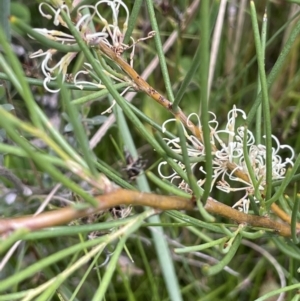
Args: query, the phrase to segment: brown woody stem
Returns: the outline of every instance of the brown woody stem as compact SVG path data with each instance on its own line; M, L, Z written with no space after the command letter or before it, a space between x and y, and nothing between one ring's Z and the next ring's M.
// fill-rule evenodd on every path
M209 213L219 215L225 217L234 221L239 224L245 224L254 227L261 227L265 229L271 229L279 235L286 237L291 237L291 226L285 223L279 222L273 220L268 217L246 214L230 207L211 198L208 198L205 208ZM300 228L296 228L298 229L297 233L300 233Z
M194 200L172 196L165 196L128 190L123 189L119 189L105 195L97 196L98 204L96 208L91 207L86 209L77 209L73 207L69 207L43 213L36 216L26 216L14 218L0 219L0 234L7 234L21 228L26 228L32 231L44 228L68 223L73 220L121 205L147 206L162 210L193 210L195 206ZM279 222L272 220L268 217L264 217L245 214L217 201L212 198L208 198L205 208L209 213L222 216L232 220L239 224L246 224L253 227L261 227L272 230L277 234L286 237L291 237L291 229L288 224Z
M138 205L147 206L163 210L173 209L182 210L192 210L194 207L194 202L185 198L165 196L122 189L118 189L110 193L95 197L98 201L98 207L90 207L86 209L77 209L73 207L68 207L43 213L35 216L26 216L14 218L0 219L0 234L1 234L16 230L20 228L27 228L31 230L35 230L47 227L52 227L54 226L68 223L75 219L87 216L120 205L131 205L135 206Z
M271 206L272 212L278 216L278 217L284 221L289 224L291 224L291 217L278 206L277 204L273 203ZM296 223L296 228L299 229L300 229L300 223Z

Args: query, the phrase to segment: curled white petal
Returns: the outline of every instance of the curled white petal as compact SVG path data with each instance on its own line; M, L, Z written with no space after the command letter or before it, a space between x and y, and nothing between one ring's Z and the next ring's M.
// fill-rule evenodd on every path
M166 124L170 122L176 122L176 119L174 118L170 118L172 119L169 119L162 124L162 133L166 132Z
M67 27L66 23L64 22L60 16L61 11L64 10L65 10L69 19L71 19L69 9L67 5L64 4L60 6L57 10L55 14L54 21L53 20L54 25L58 26L60 24L66 27Z
M167 163L168 162L164 161L162 162L158 165L158 172L161 178L168 179L169 179L177 175L177 173L176 172L172 172L174 173L168 176L163 175L161 171L161 168L165 165L167 165Z
M194 116L195 116L198 122L197 121L198 125L198 126L201 130L201 122L198 114L194 113L190 113L192 114L188 115L187 120L187 126L190 127L194 127L194 125L192 121L190 119Z
M44 2L40 3L39 7L39 11L42 16L48 19L52 19L52 16L49 14L44 13L42 9L42 8L44 5L48 7L53 13L54 14L56 13L55 9L50 5L47 3Z
M58 89L54 90L48 87L47 84L52 80L48 77L46 77L43 82L43 85L46 90L51 93L56 93L60 91L60 89Z

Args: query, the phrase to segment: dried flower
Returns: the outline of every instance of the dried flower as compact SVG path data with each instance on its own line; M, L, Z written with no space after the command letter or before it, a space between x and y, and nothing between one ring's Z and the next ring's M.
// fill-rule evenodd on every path
M245 212L248 212L249 204L249 195L253 195L255 191L255 184L259 183L258 190L263 191L266 185L266 146L261 144L256 145L254 136L251 131L242 126L236 127L236 121L239 114L245 120L247 116L243 110L238 109L234 106L232 110L228 113L226 126L224 130L219 130L215 114L209 113L214 117L209 122L209 126L211 133L211 144L217 146L217 151L213 152L214 157L212 162L213 168L213 176L211 188L215 187L218 189L227 193L234 191L245 191L245 195L232 207L237 207ZM288 165L293 165L294 151L289 145L281 145L276 137L272 136L276 146L272 148L272 179L276 180L283 179ZM187 131L184 132L188 142L187 150L190 157L201 157L205 160L205 148L203 143L193 135L188 135ZM178 187L188 192L192 192L186 182L173 170L172 174L167 176L162 173L162 168L167 162L161 162L158 169L161 178L169 179L172 183L179 179L181 180ZM252 183L251 178L245 160L245 156L243 146L244 135L245 135L249 159L251 163L251 167L255 176L255 183ZM182 152L180 142L178 137L171 139L165 139L169 147L175 152L181 154ZM205 172L201 165L198 169L203 176L197 182L200 187L205 183ZM279 154L284 148L290 152L290 157L283 160ZM247 176L248 180L235 176L236 171L240 171ZM188 120L195 115L198 120L198 125L201 131L201 125L199 117L194 113L188 117ZM194 172L199 164L192 162L191 167ZM239 182L241 187L237 188L232 186L233 182ZM176 162L184 171L186 166L181 162ZM175 119L167 120L163 125L163 130L165 130L165 126L167 122L175 121ZM230 168L235 165L234 169Z
M88 46L100 49L99 42L103 46L107 46L119 57L125 50L132 49L130 56L130 65L133 66L133 62L135 46L138 42L154 37L155 32L150 32L147 37L141 38L136 41L131 37L131 45L124 44L124 39L128 24L129 16L129 10L122 0L105 0L99 1L94 5L81 5L76 12L76 16L71 18L71 10L73 17L74 13L73 9L78 1L68 2L57 0L51 0L53 7L47 3L40 3L39 10L42 16L48 19L53 19L53 24L56 26L60 25L67 28L69 23L64 21L62 14L63 11L73 23L75 28ZM44 86L47 91L54 93L60 91L51 89L49 83L56 81L59 75L63 81L73 82L78 89L83 89L87 85L95 86L100 89L105 88L101 81L94 72L90 64L84 63L84 70L80 70L74 75L67 72L70 64L79 52L72 52L65 54L54 64L51 63L55 55L59 56L57 49L49 49L45 51L40 50L32 54L30 58L43 57L41 68L45 77L44 82ZM62 31L36 28L34 30L43 35L50 40L66 45L77 46L77 40L70 34ZM110 67L103 67L103 72L107 75L115 82L122 82L126 81L130 84L121 92L121 96L125 94L134 84L126 77L122 74L118 74L121 70L109 70ZM114 99L111 106L101 114L110 113L115 103ZM119 15L121 9L125 12L125 16L120 19ZM103 63L95 56L95 62L100 65ZM101 29L95 32L95 26L98 23ZM44 8L51 12L52 14L45 13ZM104 11L108 19L102 16ZM106 14L110 10L111 14Z
M120 55L125 49L132 47L122 43L126 32L129 15L128 7L120 0L102 0L93 5L83 5L78 8L74 26L86 43L91 46L96 45L102 41ZM40 57L44 57L41 67L43 73L45 77L44 84L45 89L53 93L60 90L53 90L48 87L48 83L57 80L57 77L61 74L63 82L67 76L68 67L77 54L77 52L67 53L52 67L51 62L54 56L59 52L54 49L49 49L45 51L40 50L32 54L30 58ZM62 11L66 12L67 16L71 19L70 12L70 5L67 5L62 2L56 1L55 8L46 3L40 3L39 10L42 16L48 19L52 19L55 26L61 25L68 28L61 15ZM77 43L73 36L62 31L36 28L34 30L51 40L67 45L76 45ZM88 74L90 70L80 70L74 77L75 85L82 89L82 83L87 84L95 85L100 88L104 87L101 82L95 83L88 81L80 81L77 79L79 75ZM105 9L110 8L112 13L112 23L109 23L102 15L99 9L103 7ZM91 23L94 19L94 17L98 17L103 26L99 32L94 32L93 27ZM121 7L126 11L126 17L121 30L119 27L119 11ZM45 6L52 11L53 15L43 12Z

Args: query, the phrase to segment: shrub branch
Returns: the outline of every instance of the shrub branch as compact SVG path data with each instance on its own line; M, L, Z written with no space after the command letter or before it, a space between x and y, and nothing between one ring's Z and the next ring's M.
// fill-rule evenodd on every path
M96 196L98 203L97 207L91 207L80 209L73 206L42 213L36 216L31 215L13 218L0 219L0 234L8 234L21 228L26 228L32 231L44 228L68 223L73 220L103 211L120 205L147 206L162 210L193 210L196 206L193 198L189 199L175 196L165 196L122 189L119 189L104 195ZM274 233L286 237L291 237L291 226L285 223L275 221L267 217L246 214L239 211L217 201L213 198L209 197L204 207L209 213L225 217L239 224L245 224L254 227L261 227L265 229L269 229ZM300 231L300 227L297 227L297 235Z

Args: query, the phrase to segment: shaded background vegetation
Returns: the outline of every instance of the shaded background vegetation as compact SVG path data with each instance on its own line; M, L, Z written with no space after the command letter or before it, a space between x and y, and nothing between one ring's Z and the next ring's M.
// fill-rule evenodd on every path
M288 240L267 233L252 243L243 242L234 258L229 265L231 269L212 276L206 276L203 272L203 265L213 263L213 259L220 259L224 256L218 248L207 249L205 255L200 252L177 254L172 251L172 257L181 291L184 300L254 300L266 292L279 288L278 270L269 262L270 254L276 258L276 263L287 280L287 286L299 281L299 248ZM225 127L228 113L234 105L248 113L258 95L258 72L254 40L248 3L240 14L242 1L228 1L209 99L209 109L215 113L219 122ZM170 300L161 271L163 266L159 263L149 230L150 224L146 224L128 238L126 246L133 259L133 264L125 252L120 256L117 267L106 294L106 300ZM186 28L181 29L186 11L192 1L153 0L162 43L166 41L173 31L178 31L178 37L166 54L169 74L174 94L179 90L182 81L191 67L193 57L200 39L198 12L193 15ZM300 104L299 37L293 45L281 71L269 92L273 134L284 144L290 145L298 155L300 148ZM267 14L267 39L265 55L265 65L267 73L271 70L299 16L299 5L285 1L258 1L257 6L257 15L261 25L266 8ZM86 238L89 233L78 236L57 237L40 239L31 238L21 244L0 274L4 278L35 262ZM195 245L218 238L220 234L196 227L191 230L189 222L179 223L167 213L161 213L161 219L166 240L172 250L177 247ZM123 152L124 139L115 124L107 132L95 150L96 157L111 166L127 181L126 164ZM70 143L74 144L74 135L62 110L59 94L51 95L40 85L31 85L36 100L46 113L50 120L55 123ZM29 186L51 187L55 183L30 161L14 156L2 156L2 162ZM42 79L39 59L29 59L29 54L42 47L12 26L12 42L28 77ZM38 1L13 1L11 5L12 13L17 15L33 27L52 28L52 22L41 17L38 11ZM90 138L106 118L100 114L110 105L107 97L81 107L81 117ZM36 287L60 272L77 260L76 254L44 269L33 277L11 288L12 293ZM131 103L159 125L172 116L142 93L138 93ZM1 201L0 212L3 217L33 213L42 200L37 197L25 202L21 197L9 205ZM156 54L153 38L137 44L134 57L134 69L141 74ZM198 71L187 88L180 106L185 113L199 112L200 79ZM147 161L146 167L157 174L158 155L147 143L135 128L131 128L131 133L141 157ZM101 274L106 272L106 266L89 273L77 295L75 300L92 300L101 278ZM65 281L51 300L68 299L86 272L88 264L79 269ZM10 103L14 106L16 116L28 121L28 114L20 97L6 82L1 95L2 103ZM143 3L134 32L135 39L146 36L151 27L146 7ZM166 93L160 68L158 67L149 75L148 82L162 94ZM242 195L238 193L228 195L214 189L211 195L229 205L234 204ZM210 16L212 34L220 5L220 1L211 1ZM99 222L120 218L116 213L108 212L95 220ZM98 260L99 266L114 248L113 243ZM286 294L285 300L298 300L294 290ZM298 189L297 184L288 186L287 193L291 196ZM89 92L74 90L71 97L77 98ZM71 67L75 70L82 62L79 56ZM154 183L150 183L153 192L163 193ZM229 223L226 219L218 218L218 223ZM81 220L75 223L83 225L91 221ZM130 9L134 1L124 1ZM58 201L48 206L62 206ZM199 214L195 212L190 215L199 218ZM3 179L3 186L10 185ZM238 25L239 12L241 20ZM108 232L104 230L97 235ZM255 123L249 126L254 129ZM142 211L138 207L135 212ZM150 125L145 126L151 131Z

